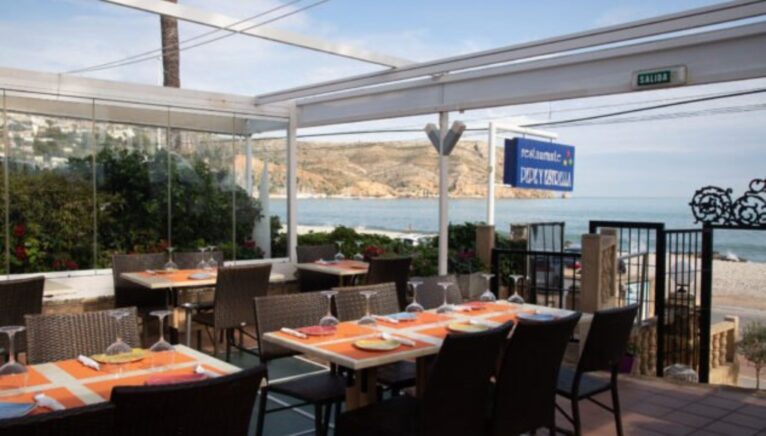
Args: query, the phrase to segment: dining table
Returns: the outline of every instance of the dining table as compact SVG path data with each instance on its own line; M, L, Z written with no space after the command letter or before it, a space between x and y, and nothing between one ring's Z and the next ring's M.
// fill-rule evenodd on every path
M356 260L320 260L313 262L297 263L296 267L298 271L303 270L337 277L339 286L352 285L355 279L368 273L369 265L367 262Z
M520 314L527 315L561 317L571 315L574 311L530 304L517 305L504 300L495 302L469 303L455 306L457 310L445 313L436 313L435 309L418 313L414 320L402 321L393 314L378 316L376 326L361 325L356 321L348 321L339 323L333 333L316 336L297 337L294 332L301 330L297 328L264 333L265 340L309 357L325 361L351 370L354 374L346 390L346 408L350 410L377 402L376 369L382 366L402 361L416 361L416 396L422 397L426 385L429 358L437 354L447 334L471 334L467 333L455 333L457 327L468 325L480 325L487 328L495 327L510 321L518 322ZM359 340L376 339L384 337L400 342L400 346L390 350L366 350L357 346ZM584 338L592 318L592 314L582 313L576 332Z
M42 406L43 401L35 401L35 397L40 394L54 400L67 409L108 401L115 386L137 386L154 383L170 382L175 378L185 378L190 376L200 379L228 374L240 371L238 367L183 345L176 345L174 351L155 353L145 350L145 357L138 361L119 365L101 364L98 370L85 365L77 359L72 359L27 366L27 372L22 383L22 376L0 376L0 403L17 403L38 404L29 414L50 413L51 409Z
M150 290L154 290L167 292L170 297L167 306L178 307L178 292L202 288L210 288L215 287L217 279L217 271L200 269L179 269L175 270L150 270L135 272L126 272L121 274L121 278L132 282ZM184 320L186 335L185 341L187 346L191 346L191 317L186 313L182 313ZM271 272L269 280L270 284L286 282L285 274ZM171 342L177 342L177 330L173 329L175 334L171 335Z

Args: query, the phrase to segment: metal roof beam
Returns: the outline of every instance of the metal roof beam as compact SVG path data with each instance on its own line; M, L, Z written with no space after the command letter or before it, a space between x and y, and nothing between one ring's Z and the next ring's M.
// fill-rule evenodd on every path
M570 51L589 48L719 24L758 16L766 15L766 1L758 0L738 0L622 24L526 43L411 65L391 71L376 72L270 93L262 94L256 97L258 102L265 103L288 100L411 79L427 76L436 76L456 71L515 61Z
M392 68L412 64L411 61L367 50L348 44L331 42L272 27L260 26L248 29L255 24L220 14L165 1L151 0L102 0L102 1L143 11L176 18L180 20L203 25L219 29L307 49L343 57Z
M601 50L447 75L436 79L424 79L311 98L299 101L299 126L306 127L418 115L446 111L466 110L634 92L632 85L632 74L636 71L680 65L686 66L688 72L686 86L766 77L766 22L744 26Z

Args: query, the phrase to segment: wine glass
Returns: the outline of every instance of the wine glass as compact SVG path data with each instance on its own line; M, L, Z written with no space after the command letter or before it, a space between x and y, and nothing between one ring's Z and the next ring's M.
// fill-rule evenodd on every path
M443 301L442 305L437 308L436 313L449 313L453 311L453 308L448 303L447 294L448 296L448 288L453 284L450 282L440 282L436 284L441 287L443 292Z
M353 256L354 260L358 261L362 261L364 260L364 256L361 251L361 248L363 244L363 240L356 240L355 243L357 247L357 253Z
M215 258L214 253L214 252L217 247L213 245L209 246L208 245L209 257L207 264L208 264L207 270L216 270L219 266L219 265Z
M493 274L485 274L487 273L481 275L486 281L487 285L487 289L480 295L480 301L487 302L492 302L496 301L496 297L491 290L491 281L494 276Z
M174 359L173 351L175 351L174 346L164 339L164 319L173 312L169 310L157 310L149 312L151 316L157 316L159 323L159 340L151 346L149 350L153 353L164 353L163 356L170 356L170 364L172 364ZM153 356L153 363L156 365L161 358L158 356Z
M328 302L327 314L320 319L319 325L325 327L333 327L338 325L339 321L332 313L332 300L334 296L338 294L338 291L327 290L329 291L322 291L321 294L327 298Z
M132 348L126 343L123 340L120 333L120 324L122 319L129 315L128 310L118 310L120 309L110 311L110 316L115 320L116 340L106 349L105 354L110 356L128 353L132 353Z
M205 270L208 269L208 264L205 258L205 253L207 250L207 246L203 246L198 248L201 254L200 259L200 260L197 265L197 269Z
M164 268L167 271L173 271L178 270L178 266L173 260L172 254L175 249L174 247L170 246L166 248L169 254L168 262L165 263Z
M370 309L370 301L371 297L377 294L377 291L368 290L364 290L359 293L364 296L366 300L366 310L365 315L358 322L359 325L375 326L377 324L376 319L372 317Z
M424 311L424 307L418 303L417 298L417 288L424 282L420 281L408 281L408 285L412 288L413 292L413 300L407 307L406 305L405 311L409 313L419 313Z
M512 295L508 299L509 302L515 304L524 305L525 301L522 296L518 292L519 285L519 281L525 277L522 275L510 275L514 287L514 291Z
M335 256L335 260L337 261L341 261L345 260L345 257L342 252L343 241L339 239L336 243L338 247L338 251Z
M28 369L23 365L15 360L15 334L25 330L25 326L4 326L0 328L0 332L5 333L8 337L8 362L1 366L0 367L0 379L7 378L5 377L17 379L20 381L18 388L22 388L25 387L28 376ZM15 393L16 389L6 392L10 394Z

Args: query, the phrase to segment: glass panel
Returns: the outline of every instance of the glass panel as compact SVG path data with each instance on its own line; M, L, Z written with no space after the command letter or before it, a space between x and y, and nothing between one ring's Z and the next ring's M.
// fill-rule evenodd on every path
M269 245L270 250L263 250L267 255L270 251L270 258L280 258L287 257L287 237L286 204L287 142L283 132L274 132L274 136L269 139L250 139L252 150L253 198L257 198L261 208L261 219L256 226L256 240L259 246Z
M98 268L107 268L111 266L112 255L118 253L139 253L162 252L167 248L167 199L168 167L165 128L136 126L101 122L96 124L96 181L98 225Z
M6 129L6 115L5 111L6 105L5 90L0 90L0 274L7 274L6 242L7 238L7 230L5 226L6 222L6 184L5 180L6 152L6 142L10 137Z
M9 162L9 175L10 273L19 273L89 269L93 268L93 209L91 151L91 122L86 120L75 120L22 114L8 111L9 131L11 135Z

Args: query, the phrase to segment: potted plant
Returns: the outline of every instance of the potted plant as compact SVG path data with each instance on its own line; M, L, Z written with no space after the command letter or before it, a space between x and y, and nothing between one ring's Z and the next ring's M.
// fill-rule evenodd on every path
M625 353L621 359L619 365L619 373L629 374L633 373L637 361L639 360L641 351L637 343L632 339L628 344L627 348Z
M743 329L741 341L737 344L738 348L745 358L754 365L756 374L756 390L760 390L760 375L761 371L766 365L766 326L759 322L751 322Z

